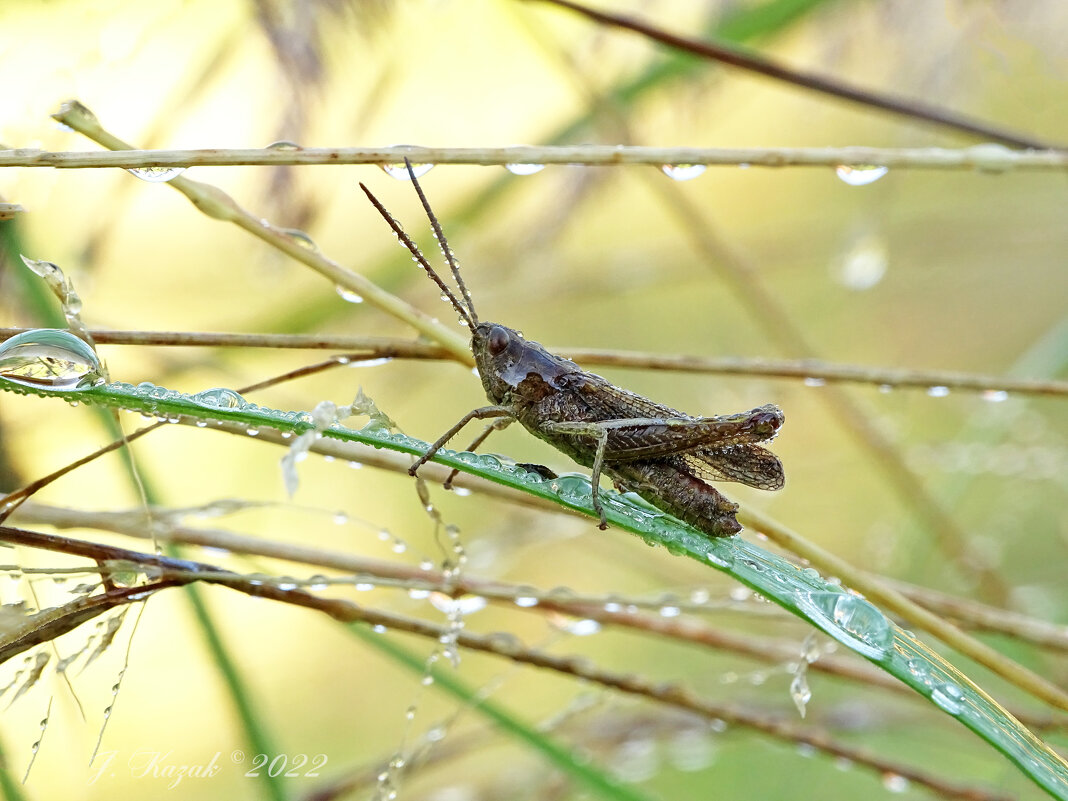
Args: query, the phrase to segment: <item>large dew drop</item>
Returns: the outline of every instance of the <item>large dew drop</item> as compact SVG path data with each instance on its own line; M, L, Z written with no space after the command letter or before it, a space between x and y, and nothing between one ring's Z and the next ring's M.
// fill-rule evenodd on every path
M703 174L707 169L707 165L701 164L665 164L660 167L661 171L670 178L677 181L685 181L693 179Z
M347 302L355 304L363 303L364 299L361 295L347 287L338 284L335 288L338 295Z
M871 603L857 596L836 592L810 592L797 595L798 606L828 633L858 653L877 660L884 658L893 641L894 633L892 625L883 613Z
M511 173L518 176L524 176L536 174L545 168L545 164L529 163L509 163L504 165L507 170Z
M243 408L248 405L247 401L238 393L228 388L213 388L196 393L192 398L198 404L215 408Z
M835 170L838 178L850 186L863 186L873 183L886 175L890 169L884 166L870 165L838 165Z
M409 181L411 177L404 162L398 163L387 163L379 165L386 174L398 180ZM411 163L411 168L416 178L420 178L432 169L434 165L431 163Z
M60 390L78 390L87 389L104 382L103 369L96 352L84 341L66 330L52 329L39 329L21 333L0 343L0 378L22 385Z
M128 169L128 172L138 178L147 182L154 183L165 183L182 174L187 168L179 165L179 167L149 167Z

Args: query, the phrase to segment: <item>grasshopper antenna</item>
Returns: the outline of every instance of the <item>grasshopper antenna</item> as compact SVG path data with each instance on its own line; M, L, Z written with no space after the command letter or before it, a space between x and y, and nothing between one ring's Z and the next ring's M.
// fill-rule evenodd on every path
M415 174L409 159L405 157L405 165L414 187L431 224L435 237L466 303L472 321L477 325L478 319L472 299L459 271L459 265L449 245L438 220L427 199Z
M415 260L442 291L470 330L474 333L477 320L473 315L473 309L470 310L461 303L432 267L414 241L409 237L400 224L384 206L361 181L359 185L374 206ZM419 193L422 196L421 189Z

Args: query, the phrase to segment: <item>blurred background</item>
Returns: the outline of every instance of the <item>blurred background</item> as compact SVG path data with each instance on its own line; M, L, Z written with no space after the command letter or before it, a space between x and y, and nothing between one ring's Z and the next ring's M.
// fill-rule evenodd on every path
M869 185L852 186L829 168L714 167L689 181L674 181L653 167L552 166L526 177L495 167L437 165L421 181L461 262L478 311L548 345L704 356L815 357L848 364L1063 378L1068 360L1068 185L1060 172L983 173L896 169ZM282 139L308 146L603 144L712 147L965 146L982 141L676 54L631 33L612 31L549 4L497 0L404 2L324 0L30 2L0 4L0 63L5 67L0 144L60 151L98 148L49 118L64 100L78 98L116 135L141 148L261 147ZM1065 624L1068 468L1064 398L884 387L600 367L616 383L692 414L727 413L776 402L788 420L774 447L786 466L787 488L776 494L724 488L853 563L885 575ZM2 169L0 198L27 210L4 225L0 327L47 325L29 299L17 253L58 263L78 288L90 327L142 330L414 336L408 327L369 305L346 302L326 280L239 230L198 213L181 194L118 170ZM540 756L343 627L310 612L207 587L201 595L277 754L327 755L321 776L288 779L284 790L298 799L370 770L348 797L374 796L378 766L457 714L431 764L397 780L401 797L449 799L580 797ZM1052 144L1068 142L1068 25L1060 2L645 1L614 4L661 27L695 37L723 35L786 64L983 118ZM194 766L221 754L219 775L179 783L170 797L270 798L264 782L242 776L254 753L184 591L174 589L127 616L112 646L68 682L51 671L5 711L0 740L12 776L21 779L50 701L49 724L24 796L132 799L165 792L167 777L138 774L135 759ZM490 657L465 653L456 674L531 725L544 725L603 769L654 798L852 798L861 793L928 797L928 791L792 746ZM240 499L234 510L178 516L190 524L416 565L444 557L408 475L309 457L292 501L283 490L278 445L175 425L132 446L143 475L166 506L181 509ZM433 488L433 503L460 532L470 576L628 599L710 599L707 624L797 644L809 631L711 571L586 520ZM255 215L306 232L326 255L445 321L454 318L357 188L363 180L432 253L428 230L411 187L372 166L190 168L188 177L221 187ZM550 653L587 655L613 671L682 682L697 693L799 721L790 694L791 666L616 629L586 632L504 604L466 616L468 630L509 632ZM1040 794L985 743L924 704L881 690L817 676L805 723L895 760L1023 798ZM430 441L484 399L479 381L456 363L397 360L332 371L257 394L255 401L281 409L311 409L322 399L348 404L360 387L408 434ZM110 437L91 410L4 393L0 398L0 490L11 490L104 444ZM249 384L323 358L313 351L99 346L114 379L189 391ZM80 510L137 510L140 496L114 455L65 477L34 500ZM346 589L327 593L439 623L447 617L417 592ZM565 472L576 466L517 427L494 436L486 449ZM58 603L66 587L15 573L0 580L4 602ZM1067 679L1063 656L996 635L989 640L1057 683ZM193 551L189 555L240 570L307 576L307 566ZM52 555L20 550L3 559L25 567L66 564ZM849 413L887 446L879 456L858 441ZM145 550L150 544L84 529L71 534ZM62 655L85 645L92 624L57 641ZM424 659L436 643L390 635ZM17 681L22 657L0 666L0 686ZM115 703L93 768L88 762L111 703ZM1014 695L976 669L984 688Z

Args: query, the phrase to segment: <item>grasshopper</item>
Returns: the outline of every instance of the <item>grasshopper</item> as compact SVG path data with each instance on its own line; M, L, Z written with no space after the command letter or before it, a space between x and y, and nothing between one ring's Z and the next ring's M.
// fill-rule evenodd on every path
M606 474L620 491L633 491L659 509L714 537L732 536L742 529L736 518L737 507L707 482L736 482L766 490L778 490L785 484L782 464L774 454L757 444L773 439L784 422L783 412L773 404L731 415L694 417L626 390L527 339L517 330L497 323L480 321L454 255L418 181L408 164L409 175L457 285L463 303L437 273L399 223L362 182L360 186L404 246L442 292L472 334L471 347L485 392L492 404L470 411L445 433L409 468L411 476L471 420L498 418L498 426L516 420L531 433L592 470L592 503L603 531L608 525L600 497L599 479Z

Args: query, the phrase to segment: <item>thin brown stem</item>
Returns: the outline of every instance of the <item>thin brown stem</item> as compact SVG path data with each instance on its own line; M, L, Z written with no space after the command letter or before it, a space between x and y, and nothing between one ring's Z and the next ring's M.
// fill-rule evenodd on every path
M737 634L689 617L666 617L659 613L666 605L695 615L724 610L721 604L684 603L680 600L581 596L561 600L555 593L467 575L448 578L439 571L293 543L276 542L225 530L158 524L169 516L132 510L124 512L98 512L29 505L19 511L19 523L42 523L59 528L106 530L137 538L154 537L156 541L201 546L335 570L346 574L346 582L357 580L381 586L436 591L456 598L475 594L507 607L515 607L517 598L525 598L523 610L540 614L552 612L718 649L773 663L799 659L799 645L779 639L755 637L751 634ZM903 684L863 661L824 654L808 669L906 695L914 696ZM1010 615L1018 625L1017 631L1025 640L1032 629L1061 630L1063 646L1063 628L984 606L988 616ZM1011 714L1033 728L1065 727L1065 720L1047 715L1037 716L1016 707ZM972 607L964 600L941 595L943 603ZM921 588L906 587L901 591L908 596Z
M551 345L550 350L587 366L605 366L700 374L710 374L817 380L828 383L855 383L875 385L881 388L921 388L943 387L953 391L992 393L996 399L1008 394L1068 396L1068 381L966 373L958 371L908 369L834 363L811 358L781 359L693 356ZM192 347L234 347L341 351L335 361L346 359L350 362L387 358L430 360L452 358L451 353L438 344L392 337L247 333L135 331L95 329L90 332L98 344ZM0 328L0 341L31 329L17 328Z
M598 11L568 0L541 0L556 6L570 10L604 25L629 30L665 45L703 58L765 76L795 86L889 112L906 118L934 123L939 126L974 136L1024 148L1041 149L1051 146L1035 138L997 125L912 99L866 90L832 78L790 68L771 60L736 47L677 35L631 17Z
M983 144L960 148L893 148L858 146L834 147L758 147L730 148L584 144L580 145L529 145L505 147L461 147L453 148L410 146L384 147L303 148L298 150L246 148L170 149L107 151L43 151L35 149L0 150L0 168L13 167L76 169L135 169L148 167L372 165L395 164L407 157L416 162L444 165L500 166L517 163L556 165L619 166L662 166L666 164L702 164L711 166L783 168L798 167L832 169L840 165L880 165L895 169L1001 172L1014 170L1037 171L1063 171L1068 169L1068 153L1057 149L1016 151L995 145ZM10 212L22 211L15 205Z
M581 658L555 656L490 635L477 634L360 606L345 600L320 597L299 589L285 589L203 564L8 527L0 525L0 540L14 544L85 557L99 562L122 560L160 570L163 579L179 582L200 581L228 587L248 595L317 610L340 622L371 625L394 631L403 631L438 641L443 636L454 637L461 647L510 659L517 663L542 668L695 713L705 718L759 731L777 739L809 746L827 754L845 759L884 775L893 774L952 798L993 800L1005 797L983 788L959 785L915 768L839 742L822 729L800 725L776 715L758 712L740 704L723 704L704 699L679 684L665 684L632 674L619 674L604 670Z

